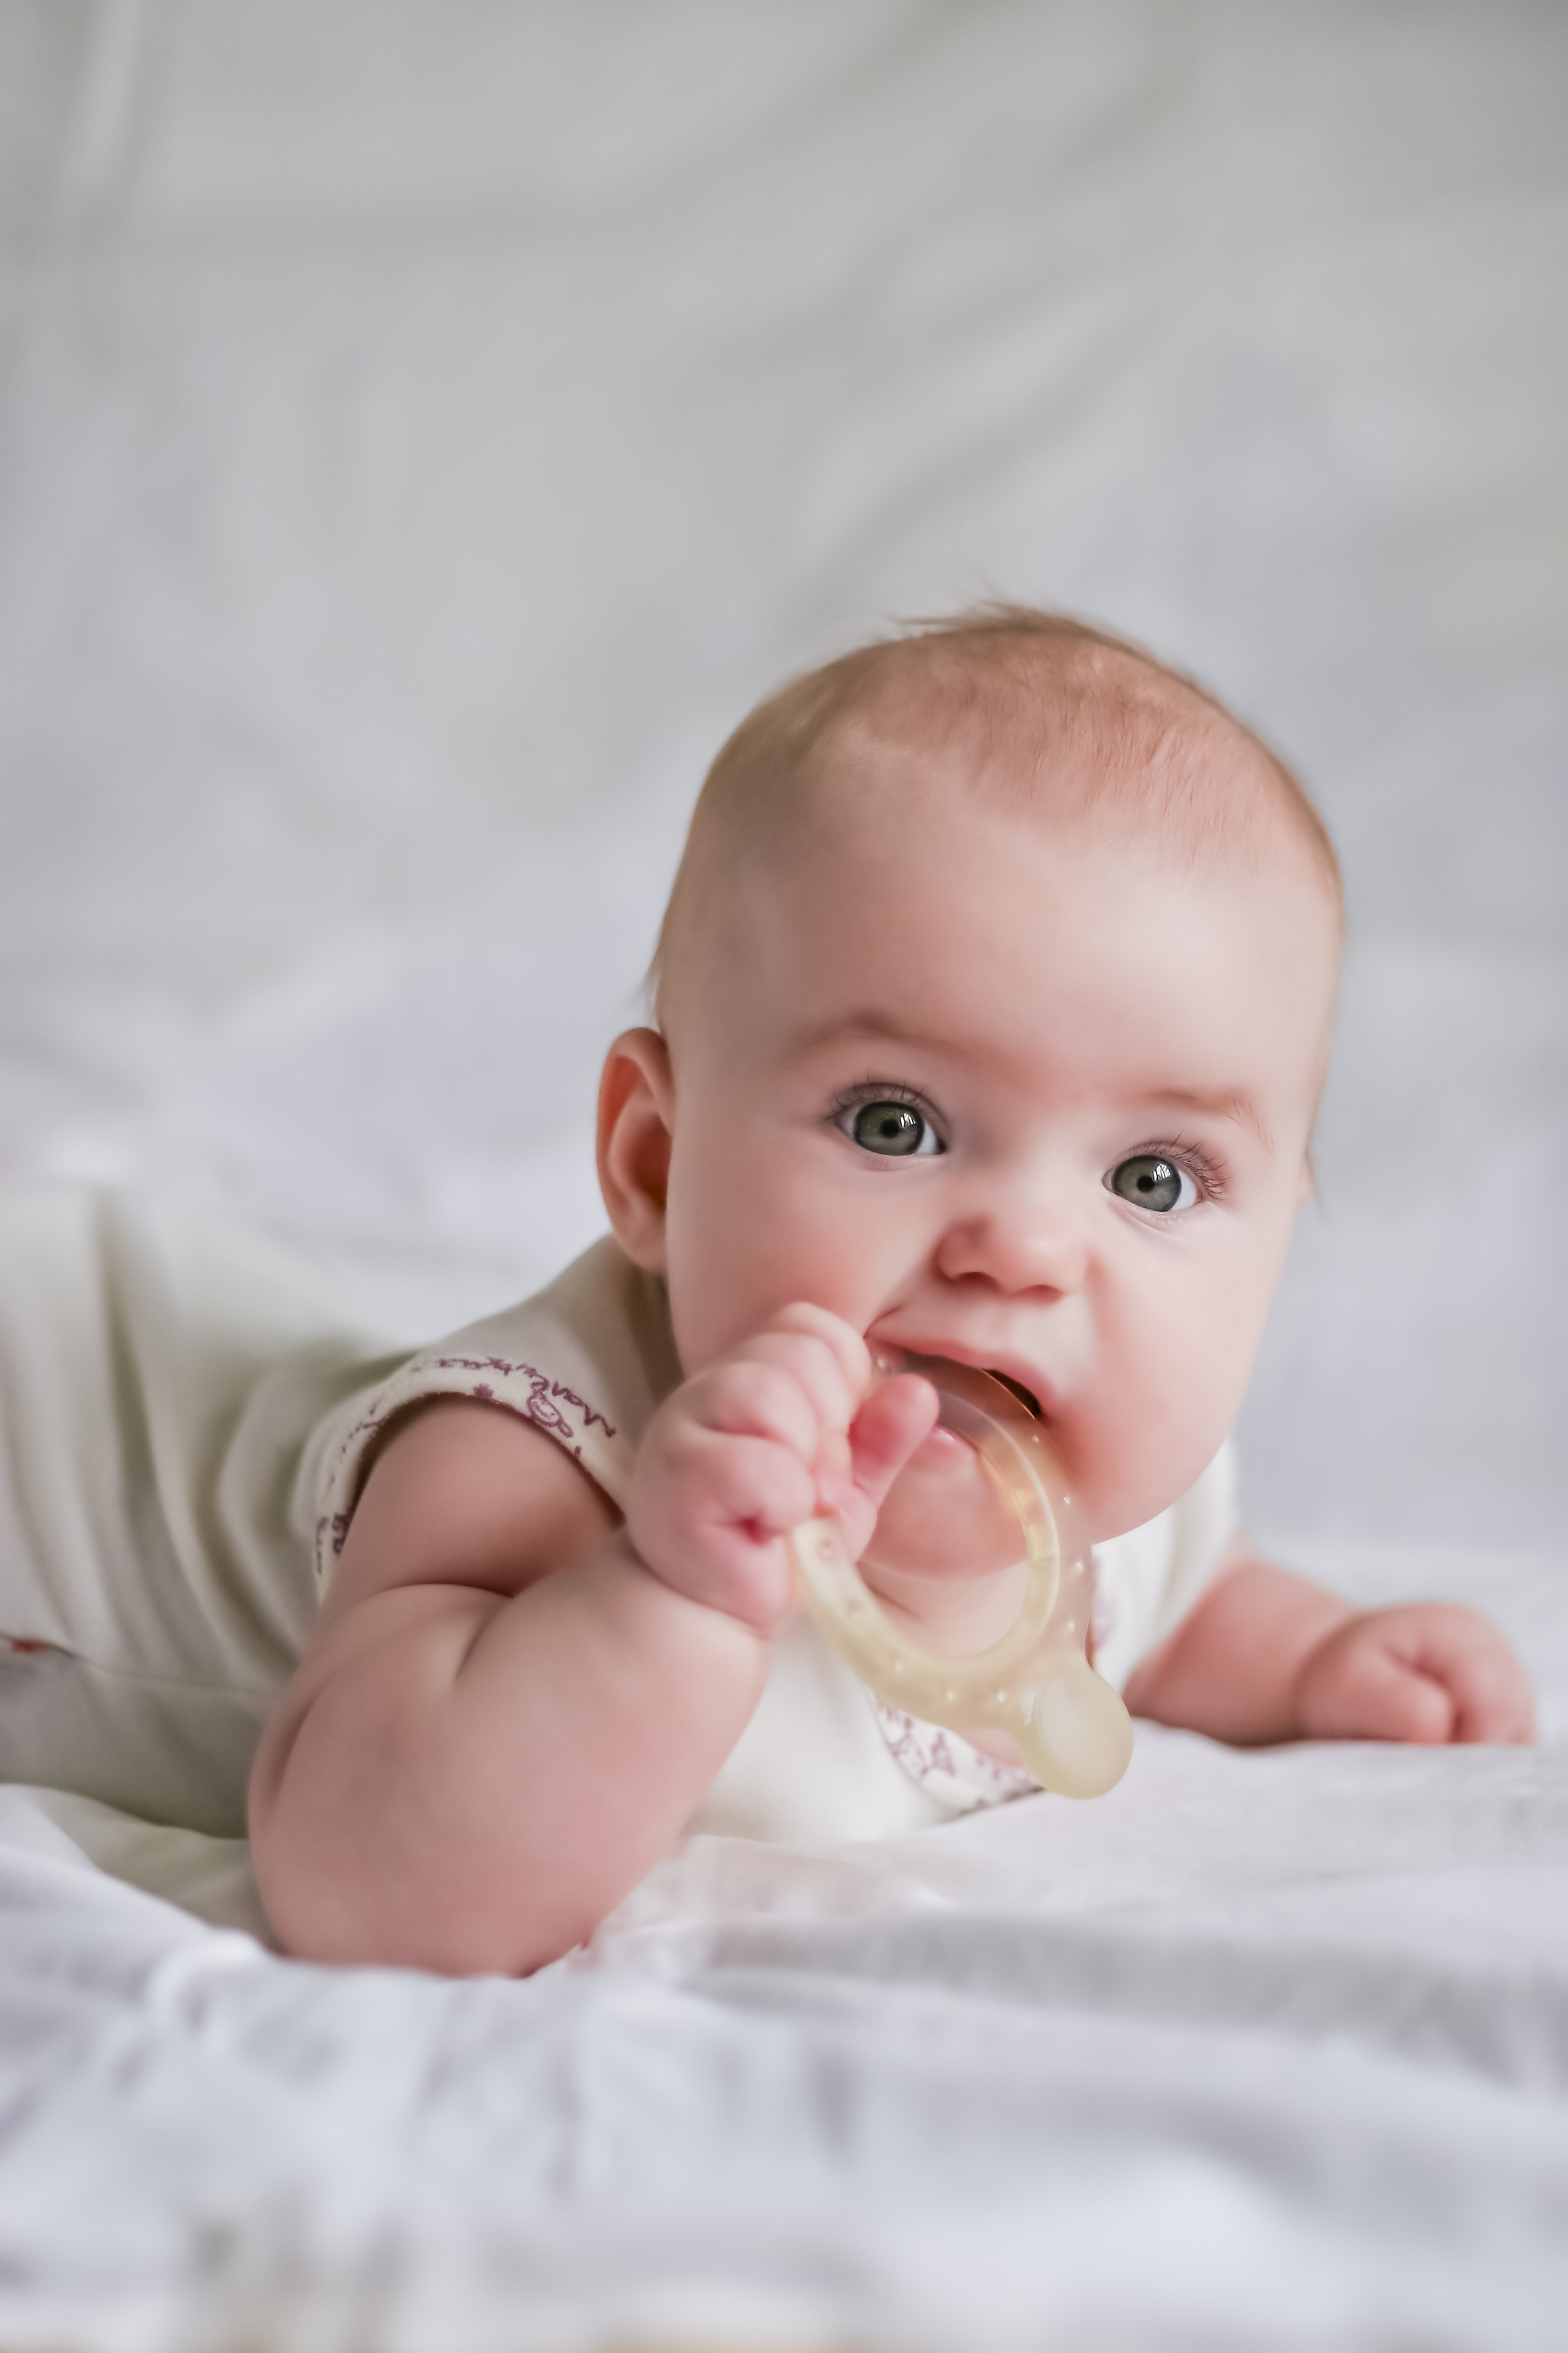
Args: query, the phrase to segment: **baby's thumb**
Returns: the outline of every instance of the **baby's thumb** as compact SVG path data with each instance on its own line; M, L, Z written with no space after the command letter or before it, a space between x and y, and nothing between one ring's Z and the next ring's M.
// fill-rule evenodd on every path
M917 1375L898 1375L878 1385L861 1409L849 1431L854 1492L839 1507L853 1550L857 1555L869 1537L876 1515L892 1483L937 1421L937 1394L930 1383Z

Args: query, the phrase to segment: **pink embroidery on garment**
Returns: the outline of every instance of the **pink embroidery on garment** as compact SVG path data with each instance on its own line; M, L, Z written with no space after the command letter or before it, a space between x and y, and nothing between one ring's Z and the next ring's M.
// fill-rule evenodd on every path
M917 1784L933 1784L933 1793L972 1809L999 1805L1035 1791L1038 1785L1027 1772L993 1758L966 1741L879 1700L874 1703L879 1725L895 1759Z
M501 1372L512 1381L530 1381L534 1396L529 1398L529 1415L550 1431L556 1424L533 1411L533 1398L558 1398L566 1405L574 1405L589 1430L596 1420L607 1438L614 1438L616 1428L608 1416L562 1381L553 1381L535 1365L516 1364L504 1356L436 1356L429 1360L437 1372ZM479 1390L470 1390L470 1396L479 1396Z
M355 1422L340 1442L331 1474L331 1487L337 1489L350 1467L388 1421L405 1408L440 1395L469 1396L483 1401L510 1406L582 1461L582 1439L596 1423L609 1440L617 1437L616 1426L568 1386L531 1365L495 1356L484 1357L450 1356L414 1362L384 1386L373 1401L370 1411ZM498 1395L495 1382L489 1380L440 1380L402 1395L410 1374L495 1374L509 1381L527 1381L530 1394L521 1401ZM353 1514L340 1511L318 1520L315 1532L317 1562L323 1564L329 1546L332 1557L341 1555ZM576 1424L561 1407L570 1408L581 1419Z
M571 1422L549 1398L550 1386L544 1374L534 1372L530 1375L531 1391L525 1409L528 1419L552 1436L570 1445L576 1436Z
M604 1413L591 1406L565 1383L554 1379L530 1363L492 1356L484 1359L451 1356L431 1359L434 1368L443 1370L493 1371L510 1377L528 1379L531 1391L527 1409L530 1417L553 1432L564 1435L571 1428L563 1417L553 1416L546 1399L559 1398L581 1414L585 1428L597 1422L608 1439L618 1433ZM481 1390L475 1386L467 1393L491 1396L489 1387Z

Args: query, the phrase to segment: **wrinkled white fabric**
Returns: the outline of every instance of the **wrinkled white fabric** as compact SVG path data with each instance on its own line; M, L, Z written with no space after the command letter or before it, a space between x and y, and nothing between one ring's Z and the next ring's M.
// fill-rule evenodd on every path
M298 1492L309 1438L340 1398L388 1362L372 1335L335 1311L329 1296L289 1254L189 1206L64 1187L0 1191L0 1779L47 1783L174 1824L221 1834L243 1831L248 1762L272 1699L298 1659L317 1606L310 1569L310 1516Z
M9 1791L0 1808L0 2341L128 2353L237 2340L422 2353L518 2353L663 2341L1120 2353L1558 2352L1568 2276L1568 1750L1426 1752L1348 1746L1245 1756L1142 1726L1127 1781L1092 1807L1037 1799L874 1848L787 1849L713 1838L689 1841L580 1953L528 1982L446 1983L403 1971L327 1971L279 1961L248 1935L240 1851L130 1823L90 1803ZM1527 1650L1559 1729L1568 1729L1568 1619L1559 1577L1495 1580L1468 1567Z

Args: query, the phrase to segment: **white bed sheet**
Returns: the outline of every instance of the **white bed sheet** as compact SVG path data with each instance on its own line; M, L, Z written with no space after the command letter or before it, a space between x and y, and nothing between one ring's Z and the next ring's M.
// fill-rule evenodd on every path
M100 2353L366 2346L381 2353L527 2353L679 2342L973 2353L1559 2353L1568 2297L1568 1622L1561 1564L1470 1564L1541 1680L1548 1742L1535 1753L1326 1746L1248 1756L1143 1727L1128 1781L1095 1806L1037 1799L890 1846L806 1853L699 1839L667 1862L583 1952L526 1982L447 1983L407 1973L320 1970L278 1960L258 1941L243 1847L133 1825L86 1801L11 1790L0 1808L0 2343ZM1408 1563L1340 1563L1365 1590L1404 1588Z

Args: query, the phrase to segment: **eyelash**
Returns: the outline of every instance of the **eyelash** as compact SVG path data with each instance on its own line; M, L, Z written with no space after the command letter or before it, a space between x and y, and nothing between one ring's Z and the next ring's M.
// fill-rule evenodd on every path
M1184 1167L1198 1187L1201 1200L1221 1199L1228 1187L1224 1165L1202 1144L1177 1135L1164 1140L1142 1143L1118 1161L1145 1155L1165 1157ZM946 1144L934 1108L921 1092L905 1082L869 1077L835 1097L827 1124L840 1128L849 1113L872 1102L891 1102L904 1104L919 1113L930 1124L943 1150Z
M900 1082L872 1078L858 1082L834 1098L827 1124L841 1129L847 1115L870 1103L888 1102L902 1104L918 1113L929 1124L943 1151L947 1147L940 1119L928 1099L919 1090Z
M1115 1166L1129 1158L1146 1156L1163 1157L1183 1167L1198 1187L1200 1201L1222 1199L1228 1187L1226 1167L1205 1145L1177 1136L1160 1141L1145 1142L1120 1157Z

